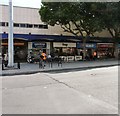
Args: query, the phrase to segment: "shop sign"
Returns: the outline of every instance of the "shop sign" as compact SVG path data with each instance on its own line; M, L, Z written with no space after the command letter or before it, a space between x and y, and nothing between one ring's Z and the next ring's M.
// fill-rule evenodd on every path
M91 48L95 49L96 47L96 43L86 43L85 46L87 48ZM79 43L78 41L77 46L77 48L83 48L83 43Z
M82 60L82 56L75 56L75 61L77 61Z
M24 46L24 43L14 43L15 46ZM4 46L8 46L8 43L0 43Z
M76 43L63 42L54 42L53 45L55 47L76 47Z
M32 45L33 48L46 48L46 43L37 42L33 42Z
M100 48L112 48L113 47L113 43L98 43L97 47Z

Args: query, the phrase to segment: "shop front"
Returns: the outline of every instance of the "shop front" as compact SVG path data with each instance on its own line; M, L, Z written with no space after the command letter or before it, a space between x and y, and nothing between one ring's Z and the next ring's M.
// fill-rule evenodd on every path
M59 56L60 57L63 59L65 60L63 61L77 61L82 59L80 58L82 57L78 56L76 45L76 43L64 42L55 42L53 43L54 51L54 56L57 57Z
M50 42L28 42L28 54L29 56L30 52L32 52L35 58L39 57L39 54L43 52L47 54L47 56L50 52Z
M62 42L54 42L53 45L55 56L69 56L74 55L72 56L77 55L76 43Z
M114 56L114 44L112 43L97 43L97 57L101 59L109 58L113 58Z
M86 55L91 56L93 55L94 51L96 51L96 47L97 49L96 44L97 43L86 43L85 45L86 51ZM78 51L78 53L79 55L83 55L83 43L77 42L77 46L76 44ZM82 51L82 54L81 53Z
M18 59L19 60L22 62L22 61L26 61L27 57L27 48L28 50L27 45L27 41L22 40L14 39L14 59L16 63ZM8 53L8 39L4 40L3 39L1 44L2 46L2 54Z

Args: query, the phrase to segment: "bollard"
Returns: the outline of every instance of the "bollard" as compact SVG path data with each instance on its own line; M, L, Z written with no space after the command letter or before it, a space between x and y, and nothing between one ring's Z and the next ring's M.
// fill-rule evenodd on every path
M53 61L48 62L50 63L50 67L52 68L53 67L52 62Z
M52 68L53 67L52 60L53 59L48 59L48 63L50 68Z
M4 64L2 62L2 70L4 70Z
M41 68L41 62L39 60L39 68Z
M61 65L62 68L62 60L60 58L58 62L58 67Z
M20 69L20 62L18 62L17 65L18 69Z

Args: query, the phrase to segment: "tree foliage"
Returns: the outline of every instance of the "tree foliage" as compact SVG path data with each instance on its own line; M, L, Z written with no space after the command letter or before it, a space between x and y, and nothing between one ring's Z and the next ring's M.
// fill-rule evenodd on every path
M116 41L119 36L120 38L120 2L109 2L111 3L107 3L105 4L104 2L105 6L105 7L102 12L102 17L104 24L105 27L109 32L113 38L116 38Z
M120 2L47 2L49 3L44 2L39 12L41 16L42 21L45 22L50 25L54 26L55 24L59 25L63 28L65 32L71 33L76 36L81 36L83 37L84 51L85 52L85 46L86 38L89 36L93 36L95 32L99 32L105 29L107 29L113 38L114 42L119 42L120 32ZM85 53L84 55L85 58Z
M61 26L64 30L66 32L72 33L73 35L80 36L80 35L83 36L93 35L95 31L101 31L103 26L101 25L104 25L100 22L100 18L98 14L97 18L95 15L97 15L95 11L95 3L91 3L77 2L51 2L46 3L46 1L41 8L39 12L41 16L42 21L48 23L50 25L54 26L56 24Z
M42 21L48 23L48 24L53 26L56 24L61 25L65 32L68 32L73 34L77 36L78 35L80 35L83 36L85 32L86 34L87 35L92 35L97 31L101 31L101 30L106 28L110 33L113 38L116 38L120 36L120 2L81 2L47 2L49 3L44 2L39 12L41 16Z

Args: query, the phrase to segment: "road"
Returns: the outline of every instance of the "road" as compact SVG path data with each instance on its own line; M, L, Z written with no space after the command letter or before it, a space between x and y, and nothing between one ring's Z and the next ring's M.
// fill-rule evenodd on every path
M8 76L2 77L2 95L3 99L2 102L3 102L2 106L3 114L118 114L118 66L113 66L115 67L104 68L100 68L88 70L69 72L62 72L40 73L28 75L24 75Z

